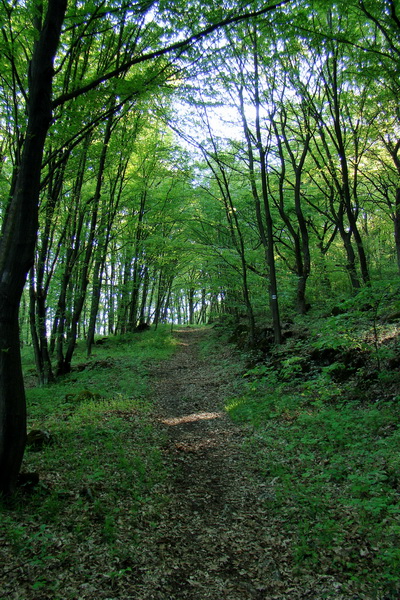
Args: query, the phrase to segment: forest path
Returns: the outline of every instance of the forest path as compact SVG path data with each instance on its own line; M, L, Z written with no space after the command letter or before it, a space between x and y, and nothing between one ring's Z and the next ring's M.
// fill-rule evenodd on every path
M152 524L144 511L139 530L139 537L142 541L135 568L136 584L130 593L137 600L223 600L263 600L277 598L311 598L304 590L300 595L290 588L290 578L283 576L288 557L288 541L283 538L277 524L269 521L263 500L274 492L261 483L256 483L249 472L241 446L242 436L241 429L234 425L223 410L224 399L232 392L232 376L224 356L200 358L198 348L201 337L208 335L207 330L185 328L174 331L179 347L172 358L153 367L151 371L158 421L166 438L165 457L171 475L161 492L169 498Z

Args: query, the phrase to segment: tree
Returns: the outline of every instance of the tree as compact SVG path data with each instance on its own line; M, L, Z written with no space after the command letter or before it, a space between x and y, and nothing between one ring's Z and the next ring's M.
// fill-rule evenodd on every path
M0 492L7 494L13 491L24 452L26 423L26 408L20 357L18 322L19 304L27 274L32 265L33 261L38 219L38 201L40 185L41 164L47 132L51 122L53 65L60 37L67 4L66 0L49 0L46 14L42 26L36 28L38 33L29 67L29 95L27 99L28 120L25 139L11 199L3 225L2 237L0 241L0 457Z
M165 33L155 26L146 29L154 36L146 42L156 50L141 51L137 43L144 17L151 5L146 3L125 7L124 3L113 2L104 9L103 3L89 3L87 12L86 4L76 3L69 14L70 27L66 29L57 63L55 61L67 8L67 0L50 0L46 3L36 0L33 4L36 40L29 64L28 91L20 86L28 116L25 136L18 152L15 179L12 184L9 203L6 207L0 248L0 493L9 494L14 490L25 446L26 408L20 357L18 326L18 308L27 274L32 266L37 233L41 167L45 140L52 121L52 110L59 112L64 105L110 82L109 94L113 92L112 83L121 75L126 75L133 66L146 63L153 65L140 85L146 86L146 76L152 80L166 66L156 61L164 56L179 53L224 26L264 14L289 1L240 14L233 13L193 33L189 32L183 39L164 46L158 40ZM99 49L99 63L102 67L97 75L70 78L73 88L69 85L53 101L52 97L53 77L69 66L79 43L89 43L92 25L109 19L111 40L117 28L119 39L125 40L121 61L120 54L113 60L113 46L102 43ZM124 38L125 26L133 18L134 24L128 36ZM18 71L14 66L21 57L12 55L14 75L18 78ZM30 5L22 8L28 11Z

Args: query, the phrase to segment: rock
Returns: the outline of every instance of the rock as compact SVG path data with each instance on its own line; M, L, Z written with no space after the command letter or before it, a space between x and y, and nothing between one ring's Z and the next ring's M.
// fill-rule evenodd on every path
M34 451L38 451L42 450L44 446L47 446L52 444L54 440L52 435L48 431L42 430L33 430L28 433L26 443L27 447Z

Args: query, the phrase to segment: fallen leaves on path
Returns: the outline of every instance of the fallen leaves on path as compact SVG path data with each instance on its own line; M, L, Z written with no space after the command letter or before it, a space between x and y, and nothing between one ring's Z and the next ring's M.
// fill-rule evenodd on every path
M134 586L136 600L265 600L346 599L334 579L326 575L294 573L292 556L293 541L284 533L283 524L268 514L268 498L273 498L274 483L257 482L252 474L242 449L243 431L231 422L221 409L226 398L233 393L229 372L222 373L219 360L203 359L198 354L198 341L205 331L185 329L175 332L182 348L171 360L151 369L158 418L166 438L164 453L170 467L171 477L164 492L168 495L168 501L150 532L147 522L142 523L140 536L142 544L136 563L136 580L129 583Z
M275 510L275 478L260 478L252 469L242 447L245 430L233 424L222 409L227 397L234 395L235 372L227 347L217 356L202 358L199 352L199 342L207 330L185 328L175 332L179 348L173 357L151 367L151 376L155 426L162 444L162 457L169 475L165 480L155 483L150 494L136 501L126 483L118 480L118 465L115 474L116 520L108 521L108 514L102 512L102 473L94 473L89 484L79 492L61 491L81 512L81 521L72 525L60 523L58 540L46 526L40 526L31 538L35 547L26 547L24 527L0 547L0 558L10 561L7 573L3 573L3 597L0 586L0 600L161 600L354 600L354 595L346 594L332 575L300 570L293 559L294 540L285 528L285 513ZM129 447L132 432L141 430L134 410L111 409L104 415L102 425L112 428L113 418L121 418L126 428L124 441L130 461L136 459ZM16 565L11 546L22 547L19 555L21 562ZM122 467L126 458L122 453L119 459ZM55 592L48 592L50 582Z

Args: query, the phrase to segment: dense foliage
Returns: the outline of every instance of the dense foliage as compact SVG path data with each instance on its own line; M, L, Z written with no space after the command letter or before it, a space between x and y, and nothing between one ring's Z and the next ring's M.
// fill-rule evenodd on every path
M66 15L53 80L54 120L47 137L42 166L38 243L20 320L22 339L34 345L41 382L69 370L76 337L86 337L89 353L95 334L124 333L143 323L170 321L205 322L218 314L247 315L250 343L255 343L257 325L273 320L276 342L281 340L281 321L296 311L303 313L333 297L343 298L371 282L395 279L400 265L398 81L396 74L399 29L395 3L288 3L265 14L212 32L184 51L163 52L181 36L188 36L230 15L229 8L164 6L148 3L131 7L71 4ZM20 3L3 10L2 158L3 216L17 172L26 133L25 106L29 79L23 49L33 45L36 33L29 25L32 14L39 30L41 17Z
M320 509L327 515L299 534L298 557L314 566L325 551L344 572L351 574L355 558L336 520L341 517L356 530L361 546L390 588L400 561L389 543L398 538L396 492L399 465L393 457L398 439L393 407L398 400L392 370L398 368L397 324L399 313L400 225L400 159L399 94L400 16L394 0L243 2L152 2L34 0L0 4L0 215L3 229L0 244L0 493L14 492L25 446L26 410L19 346L34 353L38 383L44 386L71 372L78 340L84 340L89 357L96 340L146 330L148 325L226 323L248 358L249 388L230 409L236 417L262 428L272 420L277 436L284 441L289 422L291 443L278 450L262 433L252 442L260 470L265 470L265 448L279 453L274 472L265 475L276 481L276 502L285 503L300 461L306 475L297 490L298 505L310 516ZM325 486L317 508L314 503L321 481ZM104 526L104 536L112 535L112 522ZM350 470L351 463L362 465L355 473ZM69 412L68 400L59 410ZM374 547L370 536L380 536ZM83 434L91 440L90 426Z

